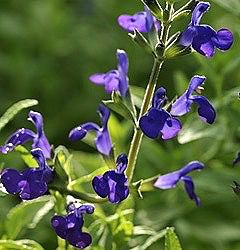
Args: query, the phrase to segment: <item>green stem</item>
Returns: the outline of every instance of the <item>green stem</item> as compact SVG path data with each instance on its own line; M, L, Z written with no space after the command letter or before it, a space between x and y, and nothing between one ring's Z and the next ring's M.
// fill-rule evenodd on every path
M155 59L153 67L147 87L144 98L141 108L139 116L139 118L146 113L151 103L152 98L154 93L158 78L163 62L156 59ZM126 173L127 174L129 183L131 183L133 176L137 158L139 151L142 139L143 134L139 127L135 128L135 129L129 152L128 159L129 160L128 167Z
M51 186L50 184L49 189L51 190L58 191L63 195L70 195L77 199L80 199L87 202L94 203L102 203L106 202L106 199L100 198L93 194L79 192L70 190L63 187L55 186Z

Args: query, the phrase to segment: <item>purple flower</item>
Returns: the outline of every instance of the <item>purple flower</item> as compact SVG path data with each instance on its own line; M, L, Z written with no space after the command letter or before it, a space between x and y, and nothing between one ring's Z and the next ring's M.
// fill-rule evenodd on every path
M216 32L211 26L207 25L199 25L200 21L204 13L208 11L210 4L207 2L199 2L196 6L192 14L191 22L186 29L182 34L180 40L180 44L184 46L191 46L198 52L203 55L207 57L212 57L215 52L215 47L223 51L228 50L231 46L233 42L233 35L228 29L224 28L221 29Z
M124 29L129 32L133 32L136 28L139 32L147 33L151 31L153 27L154 26L158 31L160 28L160 24L147 8L145 8L145 11L139 12L131 16L132 15L120 15L118 18L118 24Z
M129 82L127 74L128 74L128 58L127 53L123 50L118 49L116 54L117 56L118 63L117 70L111 70L106 73L98 73L94 74L89 77L89 80L98 85L104 85L107 93L111 93L114 91L118 91L122 97L125 97L128 90L128 82Z
M175 188L178 182L181 180L184 182L185 189L190 199L195 201L196 205L199 206L200 204L200 200L195 193L194 188L194 184L192 179L189 175L188 177L187 174L194 170L200 170L204 168L204 164L198 161L192 161L185 166L179 170L171 173L160 176L158 178L154 185L157 188L164 189L168 189Z
M52 171L47 164L45 158L41 149L37 148L30 151L32 155L38 163L39 167L37 168L27 169L22 172L16 171L18 170L8 168L4 170L1 174L0 178L1 182L9 194L19 194L20 198L24 200L29 200L34 199L46 193L48 188L47 185L53 179L53 175Z
M68 214L64 216L61 216L57 215L52 218L51 223L57 235L63 239L67 241L72 245L78 248L84 248L90 245L92 241L92 239L91 235L85 232L82 232L83 222L84 224L83 215L86 214L92 214L94 211L94 206L85 204L78 207L73 203L72 203L68 206L67 210Z
M172 105L171 111L170 113L174 116L181 116L189 112L193 103L196 103L198 106L198 113L200 117L203 121L208 123L211 124L215 121L216 113L214 108L211 103L210 103L206 97L198 95L192 95L193 92L199 90L202 84L203 85L206 78L203 76L194 76L191 80L187 89L184 94L177 99Z
M32 148L41 148L45 157L47 158L51 158L51 147L45 135L43 128L43 119L41 114L37 112L31 111L30 111L28 115L29 116L28 120L32 122L35 126L37 131L35 134L32 130L22 128L13 133L7 140L4 145L0 147L0 152L7 154L7 153L13 151L16 146L25 144L25 143L29 141L33 141Z
M92 184L95 191L99 196L103 198L108 197L109 201L112 203L118 203L127 198L129 194L128 182L127 177L124 173L127 167L128 161L126 154L122 154L118 156L116 163L116 170L111 170L106 172L101 176L97 176L92 180Z
M98 110L102 123L102 127L100 127L96 124L91 122L85 123L78 126L71 130L69 134L69 139L73 141L80 140L81 140L86 136L89 131L96 131L96 135L95 142L97 150L102 154L105 155L109 156L112 150L112 142L108 130L107 126L110 115L110 111L109 110L105 105L101 104L100 103Z
M164 139L170 139L176 136L177 134L181 129L181 124L179 120L171 116L171 114L162 108L166 101L166 90L162 87L155 92L152 103L152 106L145 115L142 116L139 121L139 125L144 134L149 137L153 139L157 138L161 136L163 140Z

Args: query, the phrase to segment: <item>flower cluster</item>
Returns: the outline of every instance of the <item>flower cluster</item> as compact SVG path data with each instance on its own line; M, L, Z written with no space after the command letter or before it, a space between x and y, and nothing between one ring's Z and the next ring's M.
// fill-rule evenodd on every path
M84 223L83 216L85 214L92 214L94 211L94 206L86 204L81 205L77 207L78 203L72 203L68 206L67 211L67 215L64 216L56 215L51 219L51 223L57 235L63 239L67 241L72 245L78 248L84 248L90 245L92 241L92 239L91 235L87 233L82 231L83 223Z

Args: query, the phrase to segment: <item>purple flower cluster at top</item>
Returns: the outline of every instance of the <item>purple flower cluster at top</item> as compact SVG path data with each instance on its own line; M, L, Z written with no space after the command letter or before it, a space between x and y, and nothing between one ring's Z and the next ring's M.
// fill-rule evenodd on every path
M100 103L98 110L102 123L102 127L100 127L96 124L92 122L85 123L78 126L72 129L69 134L69 139L73 141L77 140L81 140L86 136L89 131L94 131L96 132L96 136L95 141L96 147L99 152L104 155L109 156L112 150L112 143L110 135L108 131L108 126L107 128L109 118L110 116L110 112L108 108L104 105Z
M152 102L152 106L145 115L140 118L139 125L145 135L149 137L154 139L160 136L164 139L170 139L176 136L181 129L181 124L179 120L174 117L181 116L191 111L191 104L196 103L198 106L198 113L201 119L205 122L211 124L215 121L216 113L214 108L207 98L203 96L199 95L193 95L194 91L198 92L199 89L204 82L206 78L203 76L194 76L191 80L187 89L172 105L170 112L166 111L163 107L166 101L166 90L162 87L158 89L154 95Z
M86 214L92 214L94 211L94 207L91 205L85 204L78 207L73 203L72 203L68 206L67 211L67 215L63 216L57 215L52 218L51 223L57 235L63 239L67 240L69 243L75 247L80 248L84 248L90 245L92 241L92 239L91 235L87 233L82 231L83 223L84 225L83 215Z
M1 173L0 178L1 182L9 194L18 194L22 200L29 200L34 199L41 196L46 193L48 188L47 185L53 178L53 174L51 168L47 165L46 160L42 151L40 148L36 148L30 151L32 155L37 162L39 167L35 168L27 169L22 172L20 172L17 170L9 168L6 169Z
M196 205L199 206L200 204L200 200L195 193L194 188L194 184L192 179L189 175L188 177L187 174L194 170L200 170L204 168L204 167L203 163L196 161L192 161L182 168L180 170L160 176L154 184L155 188L165 189L169 189L174 188L179 181L183 181L185 186L185 189L190 199L195 201Z
M112 203L118 203L127 198L129 194L128 182L127 177L124 173L127 167L128 161L126 154L122 154L118 156L116 163L116 170L111 170L106 172L101 176L97 176L92 180L92 184L95 191L99 196L103 198L108 197L109 201Z
M127 53L123 50L118 49L116 54L117 56L118 64L117 69L108 71L107 73L98 73L94 74L89 77L89 80L98 85L102 85L104 86L107 93L111 93L114 91L118 91L122 97L125 97L127 93L128 89L128 81L129 83L128 76L128 58Z
M180 44L184 46L192 46L194 50L207 57L212 57L215 52L215 47L223 51L228 50L231 46L233 42L233 35L228 29L224 28L215 31L212 27L208 25L200 24L201 19L203 14L207 12L211 4L207 2L199 2L196 6L192 14L191 22L182 34L180 40Z
M4 145L0 147L0 152L6 154L12 151L16 146L25 144L29 141L33 142L32 146L33 150L35 148L40 148L46 158L51 158L51 147L45 135L43 128L43 118L41 114L37 112L31 111L30 111L28 115L28 120L32 122L36 128L37 132L36 133L29 129L23 128L20 129L13 133L7 140Z
M118 16L118 24L124 29L129 32L132 32L137 29L140 32L147 33L151 31L154 26L157 29L155 30L160 30L160 23L155 19L157 18L153 17L151 13L147 7L145 7L145 11L137 12L136 14L132 15L126 15L126 14Z

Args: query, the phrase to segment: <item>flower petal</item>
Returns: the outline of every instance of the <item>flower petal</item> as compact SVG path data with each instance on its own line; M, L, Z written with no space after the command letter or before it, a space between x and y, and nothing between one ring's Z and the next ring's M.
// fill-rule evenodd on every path
M28 116L29 116L28 120L32 122L35 126L37 130L37 136L34 137L34 139L32 147L35 148L41 148L46 158L51 158L51 147L46 136L45 135L43 128L43 118L41 114L37 112L31 111L30 111Z
M178 119L174 118L168 118L165 123L163 129L161 131L162 135L162 139L166 140L169 139L170 139L176 136L181 129L182 127L181 123Z
M186 93L185 93L177 99L172 105L171 109L170 114L174 116L181 116L189 112L191 108L193 101L188 98Z
M197 197L196 193L194 191L194 184L192 178L189 176L185 176L180 179L184 181L184 183L185 189L190 199L195 201L196 205L198 206L200 205L200 201L199 197Z
M200 117L203 121L208 123L211 124L215 121L216 115L215 109L214 108L211 103L210 103L206 97L202 96L192 96L191 98L194 102L198 104L199 108L198 109L198 113Z
M196 26L197 34L193 39L192 46L194 50L207 57L211 57L214 55L215 51L214 43L213 39L216 37L216 33L210 26L204 25L200 25L202 26Z
M128 73L128 69L129 65L127 53L123 50L119 49L117 49L117 53L116 53L118 61L118 71L120 68L123 72L123 73L127 74Z
M104 85L105 83L106 78L105 80L106 74L104 73L98 73L91 75L89 78L90 81L98 85Z
M68 240L70 244L78 248L84 248L90 245L92 241L92 236L91 238L90 234L81 232L79 229L75 228L69 231L66 240Z
M96 131L100 130L100 128L97 124L90 122L89 123L85 123L79 126L72 129L69 134L69 139L73 141L80 140L84 138L86 136L87 132L91 131L93 131L91 130Z
M157 89L154 94L152 101L152 107L154 108L158 108L158 109L162 107L164 104L166 100L166 92L165 88L161 87Z
M112 93L115 89L115 91L119 91L119 84L120 80L119 71L115 70L112 70L107 73L106 72L105 81L105 89L107 93Z
M94 212L95 208L93 205L83 204L85 205L81 205L78 209L77 207L78 214L82 216L82 214L88 213L86 214L92 214Z
M63 216L53 216L51 220L51 224L55 231L57 235L63 239L66 239L67 233L67 222L65 217Z
M3 146L0 147L0 151L5 154L12 151L16 146L21 145L29 141L34 139L35 135L36 136L34 132L28 129L22 128L18 130L9 137Z
M128 159L126 154L120 154L117 159L116 164L116 173L122 174L126 169L128 164Z
M1 181L1 182L7 191L8 193L16 195L14 194L18 194L16 193L20 192L20 187L18 186L19 182L23 180L23 178L22 174L17 171L18 170L12 169L5 169L2 173L0 177Z
M218 29L216 37L212 39L214 40L215 46L221 50L227 50L232 46L233 42L233 34L227 29L223 28L219 30Z
M100 197L104 198L108 195L110 191L108 183L108 180L107 180L101 176L97 176L95 177L94 177L92 181L92 185L94 190Z
M149 28L150 24L148 19L147 21L147 14L144 10L143 12L139 12L132 16L130 15L122 15L118 17L118 24L124 29L129 32L133 32L136 28L139 32L149 32L150 30Z
M154 184L155 187L162 189L167 189L174 188L179 180L190 172L194 170L200 170L205 166L200 162L196 161L192 161L182 168L180 170L169 173L158 177L157 181Z
M197 34L197 32L194 26L188 26L183 32L181 35L179 43L184 46L189 47L192 43L194 38Z
M201 19L203 15L203 14L207 12L210 6L210 3L206 2L199 2L196 6L193 11L192 16L191 24L194 26L195 26L199 24Z
M102 154L109 156L111 152L112 148L112 143L111 138L107 129L106 127L104 130L100 131L97 132L97 136L95 142L97 150Z
M161 130L162 130L166 120L170 117L170 114L164 110L162 109L151 108L147 113L147 114L141 117L139 123L139 125L145 135L149 137L154 139L158 137L159 137Z

